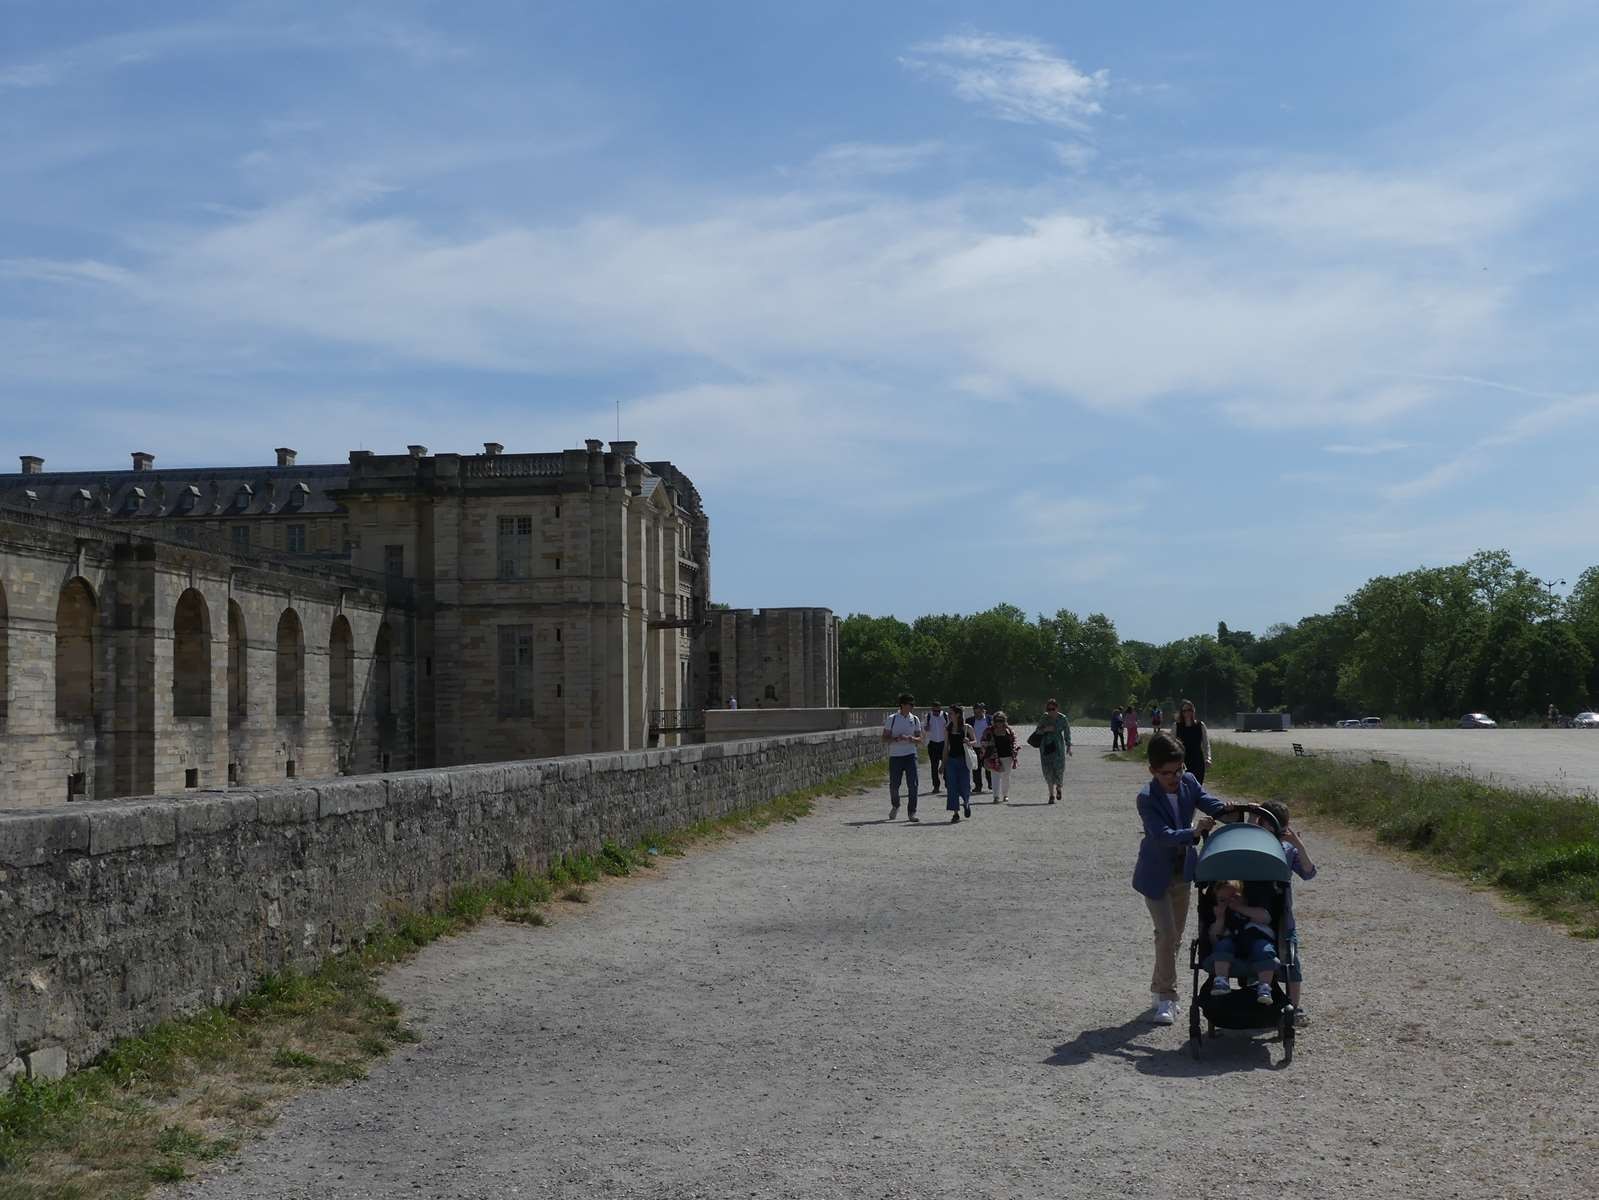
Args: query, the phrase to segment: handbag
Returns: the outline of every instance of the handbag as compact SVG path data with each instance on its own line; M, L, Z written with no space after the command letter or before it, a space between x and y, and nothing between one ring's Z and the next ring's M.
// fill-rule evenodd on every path
M977 753L969 742L964 745L964 755L968 770L974 773L978 770L979 765Z
M1041 729L1035 729L1027 738L1028 745L1034 748L1040 748L1044 742L1045 734Z

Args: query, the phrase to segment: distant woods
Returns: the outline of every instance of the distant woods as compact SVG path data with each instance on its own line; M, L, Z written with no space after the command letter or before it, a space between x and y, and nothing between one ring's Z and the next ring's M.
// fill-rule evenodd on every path
M908 624L893 617L848 616L841 624L841 701L851 707L884 703L906 689L924 702L1001 704L1026 715L1040 712L1044 698L1055 695L1071 713L1107 714L1112 705L1161 703L1173 716L1178 698L1194 699L1203 716L1219 720L1241 709L1288 710L1296 722L1323 722L1362 714L1414 720L1452 720L1469 711L1483 711L1502 720L1540 716L1551 703L1567 713L1593 705L1599 692L1599 566L1584 571L1566 596L1519 567L1502 551L1478 552L1464 563L1373 578L1331 612L1271 626L1261 635L1219 624L1216 632L1159 644L1119 639L1114 623L1102 613L1080 617L1067 609L1032 619L1011 604L970 615L930 614Z

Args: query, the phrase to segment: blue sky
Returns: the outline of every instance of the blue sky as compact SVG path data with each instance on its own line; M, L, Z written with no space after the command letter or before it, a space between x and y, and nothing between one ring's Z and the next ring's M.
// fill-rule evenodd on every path
M1252 629L1328 608L1369 576L1504 546L1535 573L1567 578L1599 559L1593 197L1599 165L1599 7L1574 0L1414 0L1408 3L759 3L88 3L0 0L0 441L57 469L123 466L136 448L167 464L266 462L285 443L309 461L341 461L351 448L551 449L621 432L694 477L712 513L715 596L734 605L804 604L899 615L1017 605L1109 612L1125 636L1161 640L1228 624Z

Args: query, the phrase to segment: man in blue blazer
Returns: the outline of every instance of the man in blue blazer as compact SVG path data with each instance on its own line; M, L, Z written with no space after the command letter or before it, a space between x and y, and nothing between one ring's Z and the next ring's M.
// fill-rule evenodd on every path
M1144 830L1133 875L1133 887L1144 897L1154 926L1155 960L1151 981L1151 1021L1163 1025L1174 1024L1178 1002L1176 960L1187 919L1198 836L1214 826L1214 818L1232 810L1232 806L1207 792L1193 774L1184 770L1184 749L1170 732L1153 734L1146 751L1151 779L1137 796L1137 810ZM1206 814L1196 828L1193 823L1196 809Z

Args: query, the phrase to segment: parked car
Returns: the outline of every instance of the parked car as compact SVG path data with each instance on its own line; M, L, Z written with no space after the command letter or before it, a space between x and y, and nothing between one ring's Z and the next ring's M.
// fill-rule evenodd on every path
M1473 711L1462 716L1459 723L1459 728L1497 728L1496 722L1483 713Z
M1572 727L1577 728L1585 728L1592 729L1599 728L1599 713L1591 711L1586 711L1577 714L1572 720Z
M1358 723L1359 727L1369 729L1383 727L1383 722L1380 717L1372 716L1361 718Z

